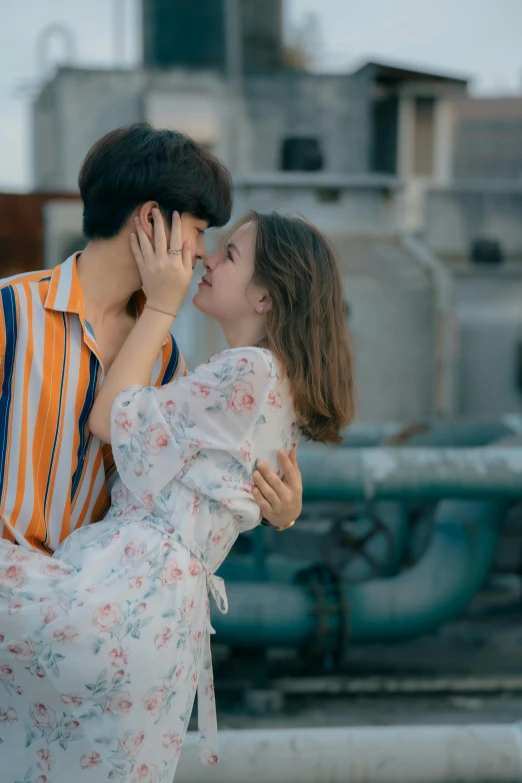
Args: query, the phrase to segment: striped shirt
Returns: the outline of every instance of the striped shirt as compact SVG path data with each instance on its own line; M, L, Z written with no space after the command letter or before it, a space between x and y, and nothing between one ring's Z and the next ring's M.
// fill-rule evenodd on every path
M88 418L98 389L103 379L103 368L93 329L85 318L83 294L79 283L75 254L51 272L31 272L0 281L0 516L3 538L26 542L33 548L49 554L76 528L98 520L105 514L110 502L107 480L115 470L110 446L104 445L88 431ZM153 385L167 384L179 371L186 373L186 368L173 337L169 335L154 366L152 380ZM136 299L139 314L146 298L140 291Z

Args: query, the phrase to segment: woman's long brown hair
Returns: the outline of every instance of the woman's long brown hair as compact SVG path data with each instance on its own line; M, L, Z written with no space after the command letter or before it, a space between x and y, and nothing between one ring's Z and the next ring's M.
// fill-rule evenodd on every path
M355 414L352 351L347 326L341 279L335 254L329 240L312 225L300 217L287 217L274 212L266 215L251 210L234 228L252 221L256 229L254 282L268 290L273 305L266 317L268 347L278 359L289 381L296 413L305 436L326 443L342 442L341 430L349 424Z

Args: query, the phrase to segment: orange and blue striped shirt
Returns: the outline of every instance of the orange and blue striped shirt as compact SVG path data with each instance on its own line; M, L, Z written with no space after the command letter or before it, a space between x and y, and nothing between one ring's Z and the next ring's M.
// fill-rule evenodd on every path
M88 419L98 389L103 379L103 368L93 329L84 316L84 302L74 255L52 271L27 273L0 281L0 519L3 524L2 536L49 554L77 527L102 519L110 503L107 481L115 469L110 447L101 443L88 429ZM186 373L186 366L173 337L169 335L154 366L152 380L153 385L168 384L179 372ZM136 299L139 314L143 308L145 297L141 291Z

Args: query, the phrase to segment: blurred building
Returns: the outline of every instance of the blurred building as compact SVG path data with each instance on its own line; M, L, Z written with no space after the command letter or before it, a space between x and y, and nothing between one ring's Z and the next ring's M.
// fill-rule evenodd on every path
M399 176L405 187L405 226L412 229L421 227L423 195L427 186L448 184L451 175L452 149L451 101L466 95L467 80L373 61L351 73L325 76L286 66L281 0L203 0L195 4L192 0L143 0L143 68L132 70L96 70L61 68L53 80L46 85L34 104L34 152L36 188L75 190L79 163L94 140L115 127L143 119L157 126L183 130L214 151L236 175L288 171L317 171L341 175L384 173Z
M516 181L522 182L522 96L511 98L476 98L458 101L455 105L455 147L453 173L455 180L484 179L492 179Z

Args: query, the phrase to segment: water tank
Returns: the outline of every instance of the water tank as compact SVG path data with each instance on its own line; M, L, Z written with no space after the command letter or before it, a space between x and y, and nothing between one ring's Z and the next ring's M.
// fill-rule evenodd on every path
M143 58L145 66L151 68L163 68L182 67L194 69L210 69L225 70L226 56L226 0L152 0L143 0L142 6L143 24ZM271 70L281 67L283 47L283 23L282 0L236 0L240 19L241 41L243 67L248 73Z

